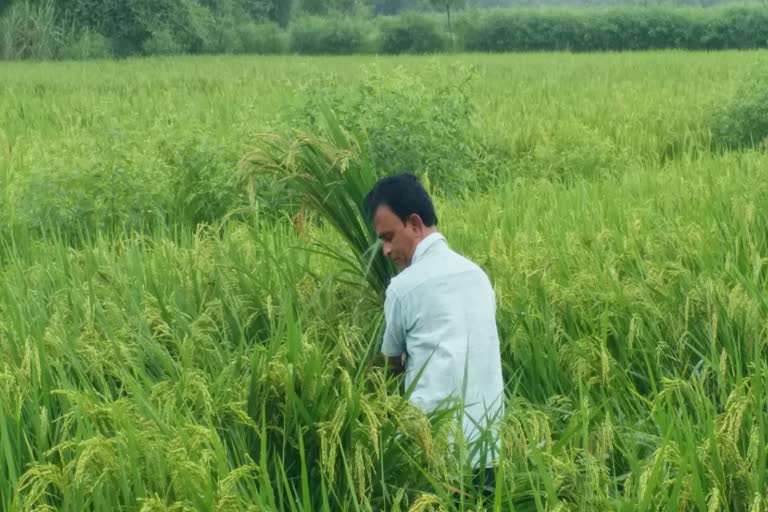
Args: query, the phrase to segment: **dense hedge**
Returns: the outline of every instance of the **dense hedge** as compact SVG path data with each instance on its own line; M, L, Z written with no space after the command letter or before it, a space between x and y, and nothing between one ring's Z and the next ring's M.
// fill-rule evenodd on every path
M461 23L465 50L490 52L551 50L600 51L644 50L673 48L701 50L760 48L768 46L768 7L731 7L711 9L651 9L629 8L605 10L498 11L473 18L464 18Z
M403 15L385 20L381 25L381 37L380 52L387 54L414 53L434 53L448 49L448 35L432 16L420 15Z
M365 47L367 28L364 20L344 17L302 17L293 23L290 29L290 48L292 52L303 54L349 54L362 53Z
M578 52L671 49L709 50L763 48L768 47L768 5L707 8L625 8L528 9L465 11L455 15L453 39L449 35L445 17L439 14L386 16L372 18L336 17L298 17L286 29L263 19L257 22L232 8L224 11L220 5L236 5L207 0L157 0L152 9L141 9L142 2L80 0L54 12L37 4L17 3L0 18L0 56L9 59L38 58L78 58L143 54L204 53L297 53L301 54L416 53L434 53L448 50L488 52L565 50Z

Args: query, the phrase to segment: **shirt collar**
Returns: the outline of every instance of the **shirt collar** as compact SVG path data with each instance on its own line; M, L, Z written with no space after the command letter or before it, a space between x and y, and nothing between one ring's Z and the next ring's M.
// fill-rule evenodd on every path
M424 255L436 242L441 241L446 241L445 237L438 232L434 232L426 237L418 243L411 260L411 264L414 264L421 259Z

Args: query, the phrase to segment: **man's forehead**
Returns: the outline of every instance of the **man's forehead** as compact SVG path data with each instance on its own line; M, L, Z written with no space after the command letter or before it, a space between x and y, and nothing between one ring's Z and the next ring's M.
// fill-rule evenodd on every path
M389 207L385 205L380 205L377 209L374 215L374 221L378 224L391 224L399 219Z
M379 207L374 216L374 222L376 233L380 238L393 233L398 227L399 218L387 207Z

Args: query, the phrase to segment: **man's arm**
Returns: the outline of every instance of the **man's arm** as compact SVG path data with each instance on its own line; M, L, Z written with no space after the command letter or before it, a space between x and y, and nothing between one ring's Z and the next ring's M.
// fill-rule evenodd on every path
M388 288L385 300L384 309L386 325L383 341L382 352L386 359L385 364L391 374L397 375L404 371L404 355L406 351L406 335L404 327L402 302L396 292Z

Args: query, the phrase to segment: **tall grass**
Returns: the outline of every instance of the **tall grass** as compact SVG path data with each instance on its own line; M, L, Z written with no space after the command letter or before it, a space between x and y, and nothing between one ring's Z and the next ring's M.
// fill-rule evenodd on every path
M20 60L24 59L45 60L55 58L63 44L67 35L59 18L52 0L46 0L38 3L27 1L15 2L0 19L0 47L2 58L8 60Z
M399 383L369 361L381 334L380 292L390 271L379 258L367 274L372 233L361 214L361 199L374 178L364 147L333 124L321 135L295 134L289 87L309 86L319 71L336 73L339 91L366 85L359 61L349 59L295 60L198 59L6 66L0 80L0 179L0 510L117 510L766 510L765 333L768 188L762 149L711 153L706 124L708 106L738 90L741 75L761 66L763 54L696 55L659 53L644 55L486 57L475 61L483 78L472 88L483 136L508 149L508 160L496 186L475 197L435 195L440 224L451 245L486 268L496 288L508 411L500 426L503 452L495 495L490 502L473 490L451 436L460 426L441 414L425 416L399 394ZM73 244L71 216L34 217L40 202L62 215L82 196L96 203L108 197L106 211L136 213L139 223L113 223L108 230L83 220ZM120 168L129 177L112 207L110 189L67 184L80 168L96 181ZM445 64L447 59L404 58L379 63L412 71L427 84L438 77L425 62ZM304 204L308 217L303 232L276 212ZM29 201L32 184L43 190L47 176L53 184Z

